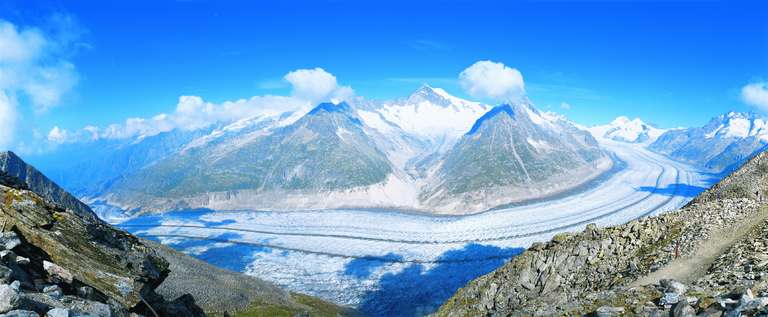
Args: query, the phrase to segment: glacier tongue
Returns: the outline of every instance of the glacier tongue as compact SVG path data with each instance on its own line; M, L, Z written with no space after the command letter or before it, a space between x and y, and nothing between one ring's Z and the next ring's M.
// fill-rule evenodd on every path
M671 160L647 150L641 145L601 139L601 144L611 151L626 165L597 184L578 193L555 199L467 216L450 217L382 210L341 209L281 212L245 211L194 213L184 212L142 217L122 222L118 226L148 237L152 237L205 259L224 261L220 264L269 280L292 290L320 296L338 303L356 306L374 315L411 315L415 312L429 313L466 281L488 272L533 242L549 239L558 232L581 230L588 222L603 225L622 223L635 218L674 209L682 205L712 180L697 169ZM223 260L221 254L231 254Z

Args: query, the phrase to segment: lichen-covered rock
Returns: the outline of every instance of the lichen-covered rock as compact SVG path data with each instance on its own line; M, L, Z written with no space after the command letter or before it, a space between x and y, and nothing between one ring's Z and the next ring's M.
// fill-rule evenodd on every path
M76 214L87 219L88 221L95 220L96 216L89 207L67 192L57 185L36 169L25 162L14 153L9 152L0 152L0 180L8 186L21 189L27 189L36 193L44 199L62 206L73 211Z
M169 302L154 291L169 273L168 263L151 248L134 236L113 227L96 218L91 210L11 153L0 153L0 253L0 268L7 268L10 272L0 278L6 281L14 280L15 287L0 284L0 292L7 291L9 300L5 311L16 308L35 312L35 316L43 315L54 308L68 309L76 315L103 316L127 316L131 311L149 316L153 310L162 316L204 316L190 295ZM21 310L9 313L25 314Z
M153 298L153 289L167 276L167 262L141 243L138 239L99 221L90 223L58 206L46 202L32 192L5 187L0 187L0 201L4 202L0 207L0 223L6 223L6 230L14 230L30 247L19 246L17 252L42 266L49 274L51 278L70 283L74 280L87 284L130 308L142 302L140 297Z

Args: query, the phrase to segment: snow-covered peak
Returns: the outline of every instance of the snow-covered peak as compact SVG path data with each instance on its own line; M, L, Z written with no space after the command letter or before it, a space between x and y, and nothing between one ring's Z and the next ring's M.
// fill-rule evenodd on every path
M468 131L476 120L492 108L487 105L462 99L451 95L443 89L432 87L424 84L407 98L383 103L378 108L369 110L358 110L358 114L368 126L388 130L391 123L408 133L430 140L447 140L456 139Z
M602 138L631 143L651 143L657 139L662 134L667 130L657 128L649 124L638 118L632 119L625 116L619 116L610 123L605 125L599 125L587 129L597 138Z
M423 84L422 86L407 97L406 102L417 105L424 102L445 107L450 107L456 105L474 103L454 96L453 96L443 89L432 87L427 84Z
M742 138L756 136L764 140L768 140L768 120L759 118L753 113L729 112L714 119L704 128L709 130L705 136L707 138Z

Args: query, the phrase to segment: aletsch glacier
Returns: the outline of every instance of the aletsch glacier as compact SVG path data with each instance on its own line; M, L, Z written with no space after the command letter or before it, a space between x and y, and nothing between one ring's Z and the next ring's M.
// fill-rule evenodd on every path
M466 281L492 270L533 242L548 239L557 232L581 230L587 223L614 224L677 208L718 179L718 170L671 154L674 160L656 152L686 154L689 147L708 147L707 152L733 165L766 146L765 122L756 117L731 114L714 119L706 128L662 130L637 120L621 118L606 126L588 128L593 136L561 116L536 110L528 103L509 107L511 112L525 115L498 117L482 128L490 140L468 134L493 107L450 96L439 88L423 87L407 99L391 103L353 105L352 116L330 112L313 122L302 122L302 117L294 114L248 120L196 132L157 136L155 147L168 146L162 150L148 151L157 157L125 167L118 175L134 175L170 159L172 163L220 161L234 145L262 137L267 130L298 124L296 129L280 130L289 137L266 143L268 149L287 150L273 145L299 136L327 142L328 147L351 141L357 147L322 153L328 156L349 155L359 168L342 175L355 175L344 183L332 183L336 188L385 179L388 186L370 187L364 195L357 193L328 195L329 191L296 195L295 207L310 207L314 210L253 211L246 200L230 205L203 205L220 211L175 212L138 216L106 204L116 180L108 175L97 189L72 188L75 192L88 197L101 215L124 229L155 239L222 266L252 274L290 289L325 297L339 303L353 305L372 315L421 315L432 311ZM542 187L520 196L535 201L464 216L438 216L420 213L360 208L323 208L343 205L301 205L307 201L362 201L378 199L368 207L412 207L422 203L421 187L441 188L455 171L444 171L443 159L458 144L463 144L459 157L472 155L483 149L505 155L460 179L483 179L479 186L491 186L498 180L487 176L495 167L514 165L512 176L531 181L527 163L540 162L557 174L557 164L546 164L553 153L583 165L590 173L563 189ZM453 204L453 208L469 207L475 212L489 209L500 203ZM48 173L67 188L72 179L54 171ZM187 181L188 186L174 187L162 182L155 188L190 189L200 182ZM577 144L564 153L545 151L563 144ZM332 124L331 137L321 136L328 129L312 130L319 124ZM293 175L303 175L302 165L290 165ZM184 204L169 204L165 210L183 209ZM683 134L688 142L667 142L680 139ZM566 132L572 139L558 137ZM340 175L323 175L331 180Z

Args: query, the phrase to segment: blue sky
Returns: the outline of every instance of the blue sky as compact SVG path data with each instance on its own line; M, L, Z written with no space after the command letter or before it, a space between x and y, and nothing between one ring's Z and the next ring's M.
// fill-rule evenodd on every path
M61 96L46 103L34 101L24 93L15 93L17 118L12 144L31 140L34 134L46 134L54 126L74 130L90 124L101 127L133 117L148 117L173 111L181 95L194 95L215 103L261 95L290 95L291 87L283 78L290 70L320 67L335 75L340 85L350 86L359 97L382 99L405 96L425 82L459 96L473 99L459 86L458 74L478 60L492 60L521 71L527 94L538 107L558 111L587 126L607 122L620 115L636 116L664 127L700 125L724 111L761 111L742 102L741 89L747 84L768 81L768 3L764 1L447 1L415 3L411 1L283 1L272 3L265 1L40 1L33 3L11 0L0 3L0 18L15 26L18 32L32 28L58 47L42 63L72 66L58 69L73 77L56 85ZM570 109L561 108L562 103L570 104Z

